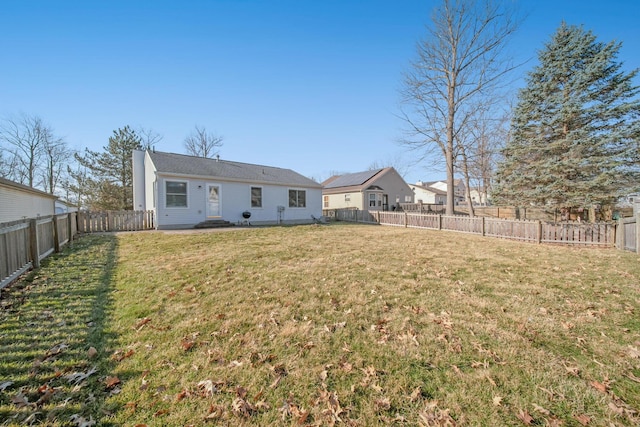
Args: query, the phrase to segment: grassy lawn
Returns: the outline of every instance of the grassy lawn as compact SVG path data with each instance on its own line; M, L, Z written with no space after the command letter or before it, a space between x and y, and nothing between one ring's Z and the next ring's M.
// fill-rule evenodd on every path
M4 291L0 300L0 424L82 425L349 425L500 426L517 425L582 426L636 426L640 418L640 257L614 250L542 246L443 232L387 227L335 224L328 226L261 228L197 234L142 233L83 237L28 278Z

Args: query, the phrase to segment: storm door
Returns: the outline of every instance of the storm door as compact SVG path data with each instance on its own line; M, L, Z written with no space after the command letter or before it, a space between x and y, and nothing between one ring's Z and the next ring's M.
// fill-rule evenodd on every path
M216 184L207 184L207 218L217 217L221 217L221 207L220 186Z

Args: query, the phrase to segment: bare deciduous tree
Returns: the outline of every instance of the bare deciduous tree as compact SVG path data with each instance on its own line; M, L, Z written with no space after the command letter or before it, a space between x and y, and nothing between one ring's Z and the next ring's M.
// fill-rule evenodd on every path
M3 120L0 126L0 138L6 147L5 152L9 153L5 160L11 167L11 172L8 177L16 181L31 187L39 186L46 191L53 193L56 185L57 179L64 170L70 155L66 144L62 139L55 136L51 127L43 122L40 117L23 114L15 118L10 118Z
M155 145L159 143L163 138L163 136L154 130L149 128L140 127L135 131L140 138L142 147L145 150L150 150L154 149Z
M64 174L65 170L73 156L73 151L69 149L65 141L60 138L53 137L46 140L42 148L42 157L40 169L42 176L43 187L45 191L54 194L58 188L61 178Z
M194 130L184 141L184 145L188 155L207 158L213 158L220 151L216 150L223 145L223 137L206 131L205 127L200 128L200 127L196 125Z
M447 183L447 195L446 214L454 214L454 180L456 159L460 152L461 138L470 134L466 129L475 112L478 102L484 103L488 93L500 86L503 76L515 67L504 60L504 50L507 41L517 28L514 12L502 3L490 0L443 0L442 5L434 10L427 37L417 45L418 58L412 64L404 79L402 116L408 124L409 138L402 143L411 149L421 152L424 158L439 152L446 167Z

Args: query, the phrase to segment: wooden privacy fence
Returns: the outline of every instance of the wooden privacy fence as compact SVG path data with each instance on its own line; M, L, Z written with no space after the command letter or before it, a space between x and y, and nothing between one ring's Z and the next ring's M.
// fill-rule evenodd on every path
M79 233L86 233L112 231L134 231L154 228L154 219L152 211L114 211L110 212L75 212L38 218L22 220L0 224L0 289L31 268L39 267L40 261L54 252L58 252Z
M578 245L611 246L615 245L616 224L610 223L583 223L573 222L553 224L537 220L515 220L481 217L455 216L401 212L373 211L335 210L333 216L338 220L363 222L394 226L454 231L536 243L556 243Z
M76 219L76 212L64 214L23 220L0 224L0 289L5 286L24 272L31 268L39 267L40 261L52 253L58 251L77 234Z
M103 212L78 212L78 231L82 233L120 231L134 231L145 230L154 228L154 218L153 211L107 211Z

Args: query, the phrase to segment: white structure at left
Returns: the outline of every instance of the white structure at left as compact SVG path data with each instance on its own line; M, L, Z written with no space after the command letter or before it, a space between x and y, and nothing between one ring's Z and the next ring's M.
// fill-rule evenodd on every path
M0 223L12 222L18 220L48 216L55 214L55 202L57 197L51 194L2 178L0 178Z
M227 221L232 224L247 221L254 225L309 223L322 216L322 188L320 184L289 169L190 156L180 154L134 150L133 155L133 201L135 210L154 210L157 229L192 228L205 221Z

